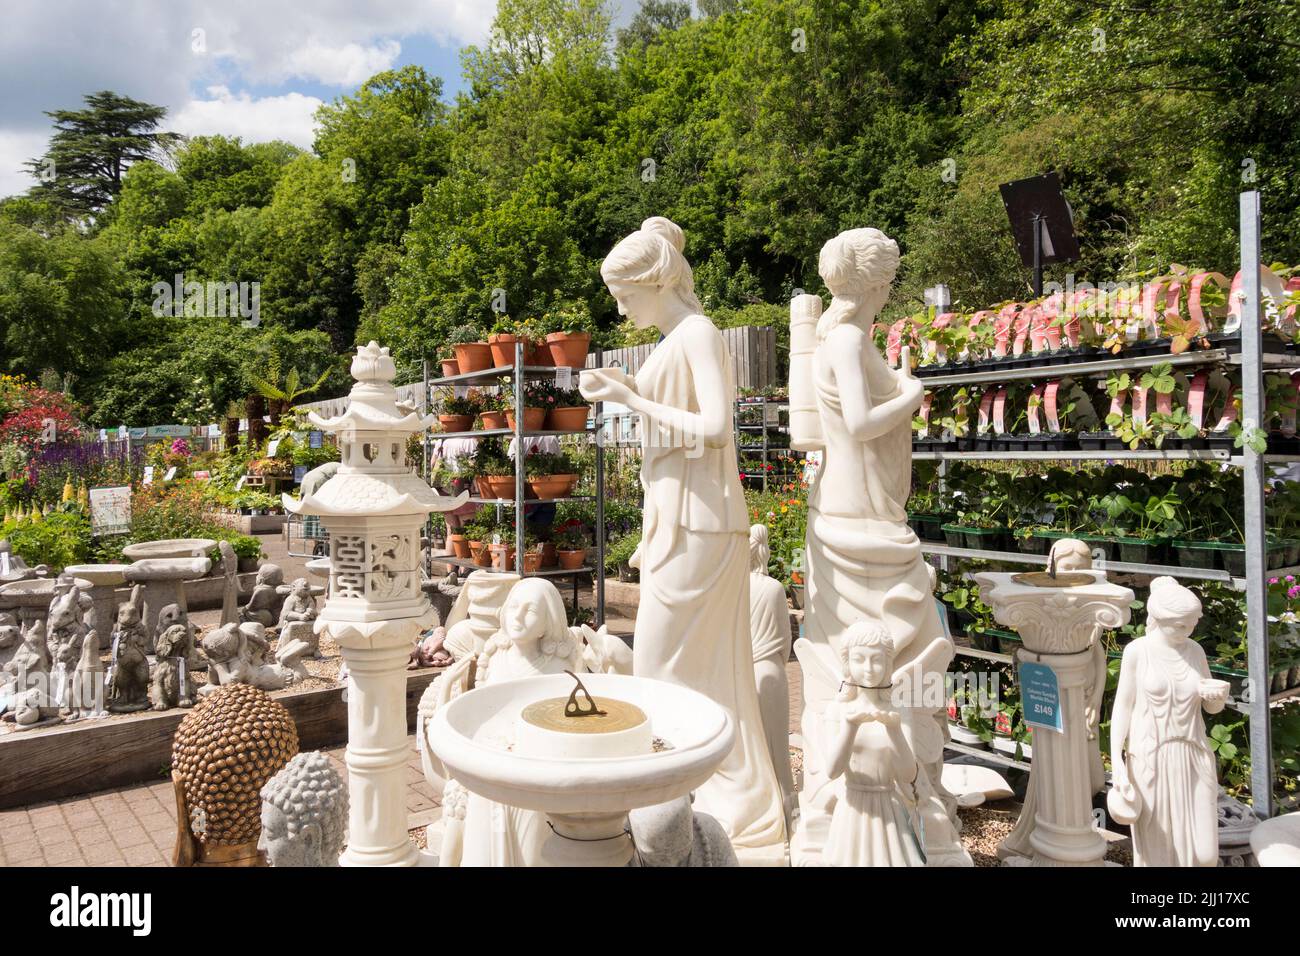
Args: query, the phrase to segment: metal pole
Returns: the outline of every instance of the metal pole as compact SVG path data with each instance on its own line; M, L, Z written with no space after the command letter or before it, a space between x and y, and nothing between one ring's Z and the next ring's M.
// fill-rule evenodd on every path
M523 343L523 338L517 335L515 344L514 392L515 402L515 440L516 444L515 465L515 505L516 573L523 575L524 532L525 519L524 510L525 457L524 397L525 373Z
M596 453L595 476L596 500L596 518L595 539L596 561L594 576L596 607L595 623L598 628L605 623L605 558L604 459L603 402L596 402L593 409L594 419L594 429L593 438ZM595 351L594 367L599 368L603 366L603 349L598 347Z
M1249 728L1253 809L1261 819L1273 814L1271 733L1269 700L1271 687L1268 626L1265 524L1265 458L1245 443L1243 449L1244 510L1246 581ZM1264 420L1262 368L1262 319L1260 285L1261 247L1260 238L1261 222L1259 192L1251 191L1240 194L1240 249L1244 299L1241 318L1243 427L1247 432L1261 427Z
M421 415L427 415L430 404L429 368L427 356L422 356L422 387L420 409ZM433 516L431 512L425 522L425 535L429 545L423 549L424 559L424 572L426 577L431 577L432 560ZM431 441L429 429L425 428L422 438L422 476L426 483L432 484L430 471L431 451ZM444 528L448 527L444 518Z
M1042 231L1043 217L1035 213L1033 220L1033 293L1036 298L1042 296Z

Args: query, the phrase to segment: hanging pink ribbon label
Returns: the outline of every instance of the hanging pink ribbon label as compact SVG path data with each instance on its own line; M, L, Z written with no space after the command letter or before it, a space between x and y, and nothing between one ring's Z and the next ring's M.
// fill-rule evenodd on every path
M1226 431L1229 427L1238 418L1238 411L1235 400L1236 392L1236 386L1230 383L1224 402L1221 418L1213 430L1217 433Z
M922 403L919 412L919 416L924 424L918 433L923 437L928 435L929 427L929 418L933 400L933 392L928 390L924 392Z
M1129 394L1127 391L1121 390L1116 393L1112 398L1107 417L1111 415L1116 415L1123 416L1125 404Z
M995 343L994 356L999 357L1005 357L1008 353L1009 342L1015 315L1015 305L1011 305L1000 310L994 323L995 335Z
M1027 407L1027 421L1029 433L1035 435L1040 434L1039 413L1042 403L1044 385L1040 384L1032 388Z
M996 392L995 388L989 388L982 395L978 411L977 434L986 434L990 427L991 415L992 407Z
M1044 401L1049 432L1056 435L1062 431L1058 415L1058 393L1062 380L1054 380L1047 383L1044 390Z
M1030 343L1031 351L1035 353L1043 351L1047 346L1048 316L1040 306L1031 306L1028 310L1030 321Z
M1204 402L1210 374L1208 370L1200 370L1193 377L1189 385L1187 403L1189 416L1198 429L1203 428L1204 416Z
M1004 386L998 388L993 405L993 427L995 434L1000 435L1005 434L1005 408L1007 393L1007 388Z
M1032 317L1028 309L1021 309L1014 318L1014 325L1013 356L1020 357L1024 352L1031 325ZM1016 308L1020 308L1017 304Z
M888 364L892 367L898 367L901 356L903 328L907 320L900 320L890 327L887 337L886 355Z
M1148 389L1139 386L1133 388L1130 393L1131 404L1132 408L1132 418L1135 423L1142 423L1146 421L1146 409Z

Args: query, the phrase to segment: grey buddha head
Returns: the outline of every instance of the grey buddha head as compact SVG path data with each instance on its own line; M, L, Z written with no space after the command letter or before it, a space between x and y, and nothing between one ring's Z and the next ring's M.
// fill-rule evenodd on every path
M261 834L258 848L265 852L268 864L275 867L335 867L346 841L348 799L346 787L324 753L304 752L297 755L262 788Z

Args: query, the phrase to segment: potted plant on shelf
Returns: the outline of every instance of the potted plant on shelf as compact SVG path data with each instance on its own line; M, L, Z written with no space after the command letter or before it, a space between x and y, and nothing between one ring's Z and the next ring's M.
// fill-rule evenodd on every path
M451 377L460 374L460 367L453 351L451 355L440 358L441 374L444 377Z
M460 375L461 374L483 371L492 367L492 355L488 343L483 340L481 329L471 325L457 327L448 338L453 347Z
M489 544L491 566L493 570L507 571L512 569L515 563L515 536L513 530L506 525L497 526L494 536L495 540Z
M474 465L481 497L492 499L513 499L515 488L515 467L513 461L506 452L500 439L496 437L489 437L480 440L474 455Z
M1123 492L1114 492L1101 498L1107 520L1105 529L1115 535L1121 561L1140 564L1155 563L1160 548L1165 538L1170 537L1181 527L1177 519L1178 510L1182 503L1176 490L1169 486L1162 494L1147 494L1135 493L1131 496Z
M492 332L487 338L494 366L498 368L511 367L515 365L516 343L523 339L526 353L528 349L527 340L521 334L521 323L516 322L506 315L501 315L494 325Z
M548 407L554 407L555 385L549 378L525 382L523 387L524 403L524 414L523 431L540 431L544 426ZM517 431L515 411L514 387L518 384L503 378L502 394L505 399L504 409L507 428Z
M575 570L582 567L586 557L589 539L587 530L582 525L572 525L562 530L556 539L559 566L566 570Z
M559 431L581 432L586 430L586 425L590 412L590 405L585 402L578 388L574 387L564 389L556 387L554 393L554 404L547 407L545 426L548 430Z
M542 319L541 324L552 362L557 367L581 368L585 366L592 334L595 328L591 315L585 306L575 304L553 310Z
M562 453L557 454L535 453L525 457L525 470L530 488L535 496L540 499L558 499L568 497L578 477L568 456Z
M481 408L481 397L475 390L464 396L457 396L453 390L447 390L440 399L438 409L438 417L441 430L449 433L470 431Z
M505 409L507 398L503 391L495 392L481 392L479 398L480 410L478 414L478 423L483 430L503 429L507 427Z
M462 529L468 544L469 556L478 567L490 567L492 562L489 547L492 536L495 532L495 522L490 510L484 510L465 523Z

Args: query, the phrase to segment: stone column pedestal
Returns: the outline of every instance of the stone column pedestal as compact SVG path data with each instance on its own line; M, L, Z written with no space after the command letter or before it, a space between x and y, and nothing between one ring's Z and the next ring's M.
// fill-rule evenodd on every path
M1043 572L1033 575L985 572L973 575L984 601L992 608L997 622L1018 631L1024 646L1016 654L1017 665L1031 661L1051 668L1058 683L1062 733L1035 727L1031 779L1023 813L1033 815L1016 826L1017 849L1023 848L1026 834L1034 866L1101 866L1107 845L1093 823L1092 804L1094 786L1092 766L1097 745L1086 722L1085 708L1092 693L1100 704L1098 652L1102 633L1128 622L1133 591L1106 582L1104 571L1074 571L1053 584ZM1068 586L1057 586L1065 581L1075 582Z

